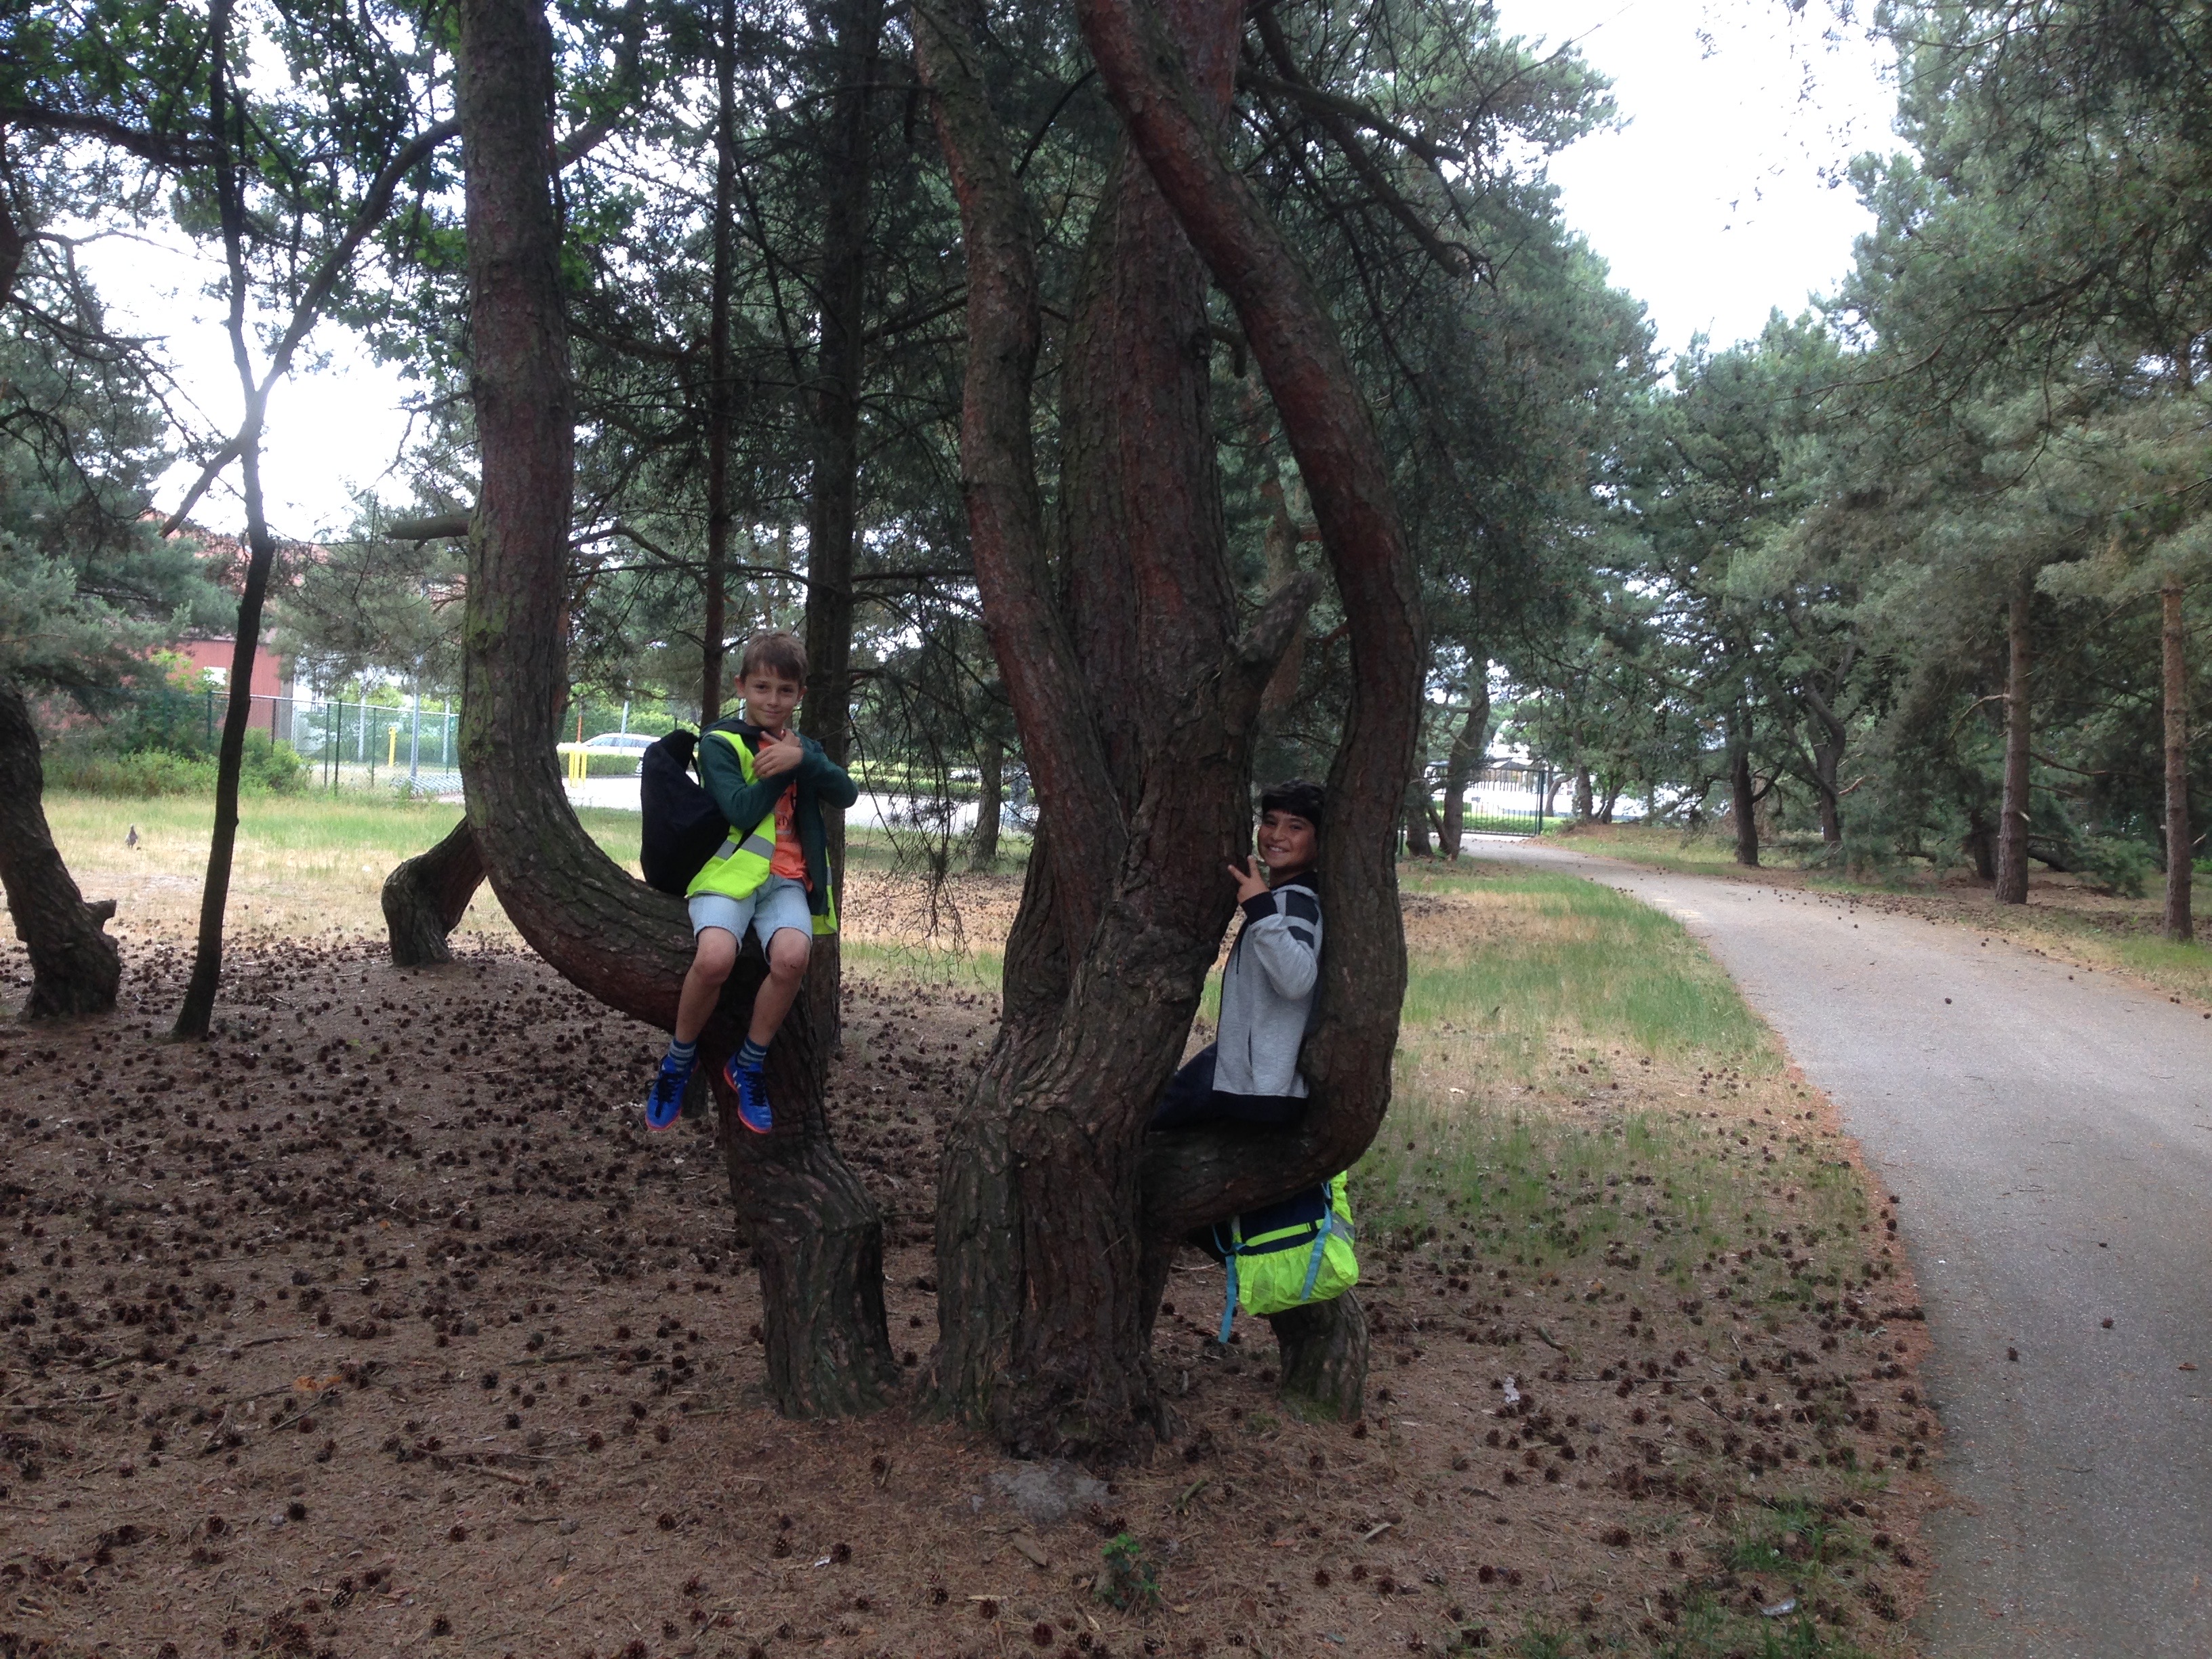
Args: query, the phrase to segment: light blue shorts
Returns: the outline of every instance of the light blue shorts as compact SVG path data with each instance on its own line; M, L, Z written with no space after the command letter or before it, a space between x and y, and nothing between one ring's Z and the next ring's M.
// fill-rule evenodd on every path
M702 892L688 899L689 912L695 935L709 927L724 929L741 941L750 923L765 951L776 932L791 927L811 939L812 921L805 883L772 873L754 893L742 899L715 892Z

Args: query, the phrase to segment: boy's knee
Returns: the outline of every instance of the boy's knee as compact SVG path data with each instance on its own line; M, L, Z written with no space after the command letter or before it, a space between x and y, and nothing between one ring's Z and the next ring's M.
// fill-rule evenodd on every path
M697 936L692 971L702 979L716 983L726 980L733 968L738 953L738 942L732 935L720 928L706 928Z
M772 937L768 952L770 971L781 978L794 978L803 975L807 968L811 954L811 937L793 928L783 928Z

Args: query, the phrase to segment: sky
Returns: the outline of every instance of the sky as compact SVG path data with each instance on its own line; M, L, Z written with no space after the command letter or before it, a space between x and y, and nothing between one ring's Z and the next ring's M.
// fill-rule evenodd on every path
M1830 187L1851 155L1888 147L1894 92L1874 50L1862 40L1824 40L1821 0L1793 16L1784 0L1496 0L1506 29L1555 46L1571 41L1612 82L1623 126L1585 139L1551 162L1565 217L1609 262L1613 282L1646 302L1660 347L1678 353L1700 331L1720 345L1757 334L1773 306L1792 314L1848 270L1854 240L1870 222L1849 187ZM263 471L270 522L281 537L307 538L342 531L355 515L354 492L376 487L404 441L406 380L398 367L372 362L340 330L325 325L309 341L330 356L295 371L272 396ZM161 337L204 431L234 431L242 404L217 302L207 295L220 270L174 245L118 239L94 246L87 259L120 328ZM242 530L234 465L193 515L208 529ZM180 464L165 482L158 504L173 507L197 472Z
M1611 82L1623 127L1584 139L1551 162L1564 216L1609 262L1613 283L1645 301L1661 347L1678 353L1700 331L1721 346L1758 334L1772 307L1793 315L1850 269L1855 238L1872 224L1848 184L1830 186L1855 154L1892 149L1895 90L1884 58L1860 35L1825 40L1826 5L1815 0L1794 15L1782 0L1494 0L1505 30L1556 46L1571 42Z

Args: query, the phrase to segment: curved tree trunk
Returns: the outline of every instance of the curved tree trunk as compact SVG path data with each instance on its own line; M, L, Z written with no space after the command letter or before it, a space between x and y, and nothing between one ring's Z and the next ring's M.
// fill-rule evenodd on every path
M447 939L465 914L486 872L474 832L465 817L437 845L396 866L381 889L381 907L386 919L392 962L397 967L427 966L451 962Z
M1410 858L1432 858L1436 851L1431 842L1430 810L1425 779L1417 777L1408 788L1405 798L1404 831L1407 854Z
M0 676L0 881L18 935L27 946L33 974L31 992L22 1012L26 1018L73 1017L110 1012L115 1005L120 974L118 945L104 930L116 910L113 900L85 902L55 845L42 809L43 775L39 739L24 696L11 679Z
M1295 1309L1268 1319L1279 1342L1281 1361L1279 1395L1294 1413L1307 1420L1330 1419L1350 1421L1362 1415L1369 1350L1368 1333L1363 1309L1354 1291L1347 1291L1334 1299Z
M2002 809L1998 830L1995 899L2000 903L2023 904L2027 901L2030 817L2030 769L2032 731L2029 686L2031 643L2029 628L2033 578L2024 579L2010 602L2008 615L2008 665L2005 719Z
M542 8L530 0L465 0L459 9L458 102L465 149L473 382L483 480L470 538L460 757L471 823L493 888L522 936L571 982L633 1017L671 1027L692 945L680 903L636 882L605 856L579 825L562 789L556 755L557 712L567 692L565 568L573 473L573 405L557 268L559 228L549 187L553 158L544 112L552 100L551 40ZM770 1052L778 1133L730 1148L732 1188L749 1218L763 1291L769 1382L781 1408L792 1414L846 1414L878 1406L896 1374L880 1299L880 1216L830 1144L820 1109L820 1065L807 998L799 998ZM701 1041L700 1060L713 1075L740 1038L761 969L734 973Z

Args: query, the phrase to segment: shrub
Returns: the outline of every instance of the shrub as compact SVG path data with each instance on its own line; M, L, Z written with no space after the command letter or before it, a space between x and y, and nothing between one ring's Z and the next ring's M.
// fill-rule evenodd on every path
M217 780L216 756L157 747L119 750L104 738L59 742L44 756L45 782L49 788L112 796L149 797L213 793ZM307 765L289 744L274 743L265 732L247 732L241 758L240 792L250 795L298 793L307 784Z
M2153 852L2140 842L2120 837L2094 835L2083 837L2077 851L2081 873L2091 878L2102 891L2121 897L2137 898L2144 896L2150 877L2158 870Z

